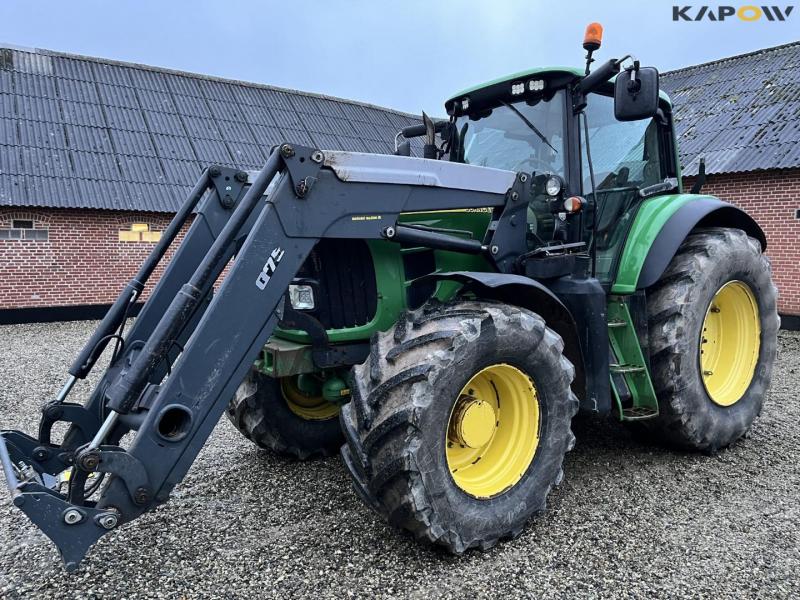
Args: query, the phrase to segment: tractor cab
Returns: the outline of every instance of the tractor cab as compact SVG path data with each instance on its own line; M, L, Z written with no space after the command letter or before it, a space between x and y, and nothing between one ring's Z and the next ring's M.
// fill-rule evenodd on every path
M628 230L642 201L650 196L681 190L670 99L658 90L658 74L655 69L642 67L632 58L612 59L590 73L591 53L600 46L599 33L591 25L584 43L588 53L586 70L562 67L534 69L505 77L459 92L444 104L451 120L433 127L439 129L447 160L531 174L534 183L527 216L529 251L550 255L556 247L574 252L591 252L595 274L602 283L612 282Z

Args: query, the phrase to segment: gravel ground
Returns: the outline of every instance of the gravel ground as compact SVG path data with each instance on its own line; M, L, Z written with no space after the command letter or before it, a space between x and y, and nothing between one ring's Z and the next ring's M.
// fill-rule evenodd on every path
M418 544L382 523L356 499L339 458L300 464L259 451L223 419L169 503L101 539L75 574L64 573L55 549L0 492L0 596L45 598L366 597L633 597L784 598L800 596L800 402L797 395L800 366L800 335L782 332L777 367L768 401L750 436L716 456L677 453L640 444L613 422L579 421L574 425L579 443L566 461L566 480L551 497L547 512L530 524L521 538L484 553L472 552L457 558ZM20 428L34 433L42 400L53 397L63 380L67 365L93 327L94 323L0 326L0 428Z

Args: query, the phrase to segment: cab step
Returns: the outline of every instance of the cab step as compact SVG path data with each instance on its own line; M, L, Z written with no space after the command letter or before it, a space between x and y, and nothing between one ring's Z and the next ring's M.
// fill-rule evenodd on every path
M613 373L623 374L634 373L642 373L646 371L646 369L644 366L631 364L610 364L610 371Z
M659 410L658 403L635 328L625 298L613 295L609 300L607 309L609 338L612 362L609 366L611 391L618 408L619 418L624 421L642 420L658 416Z
M630 407L628 408L624 408L622 412L623 416L623 420L630 421L643 420L655 417L659 414L657 409L646 407Z

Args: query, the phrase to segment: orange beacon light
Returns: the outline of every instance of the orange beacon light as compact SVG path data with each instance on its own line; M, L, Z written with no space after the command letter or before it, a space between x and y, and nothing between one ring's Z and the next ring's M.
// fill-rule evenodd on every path
M594 21L587 26L583 43L583 48L588 51L595 51L601 47L603 28L601 24Z

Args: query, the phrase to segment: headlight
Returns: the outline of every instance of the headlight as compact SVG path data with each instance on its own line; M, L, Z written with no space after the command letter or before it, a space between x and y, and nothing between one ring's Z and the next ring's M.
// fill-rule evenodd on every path
M545 190L547 195L554 197L558 195L562 191L563 187L563 182L561 178L557 175L553 175L548 178L545 185Z
M291 284L289 287L289 297L292 307L297 310L313 310L315 307L315 301L312 287L308 285L297 285Z

